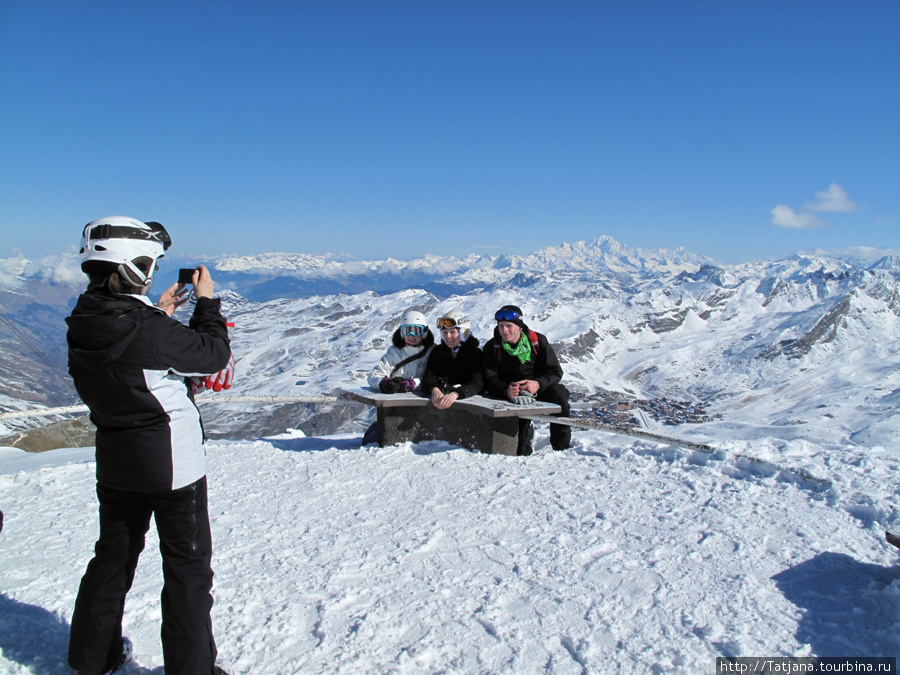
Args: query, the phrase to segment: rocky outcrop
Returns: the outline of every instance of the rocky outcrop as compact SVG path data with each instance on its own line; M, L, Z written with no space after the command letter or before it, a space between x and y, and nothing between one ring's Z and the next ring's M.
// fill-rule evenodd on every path
M0 446L15 447L28 452L42 452L60 448L93 447L95 443L95 435L96 429L87 415L65 420L4 437L0 437Z

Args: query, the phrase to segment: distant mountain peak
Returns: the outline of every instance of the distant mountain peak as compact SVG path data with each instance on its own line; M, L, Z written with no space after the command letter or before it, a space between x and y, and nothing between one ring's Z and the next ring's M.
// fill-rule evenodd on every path
M870 270L886 270L900 275L900 256L896 255L888 255L881 258L869 267Z

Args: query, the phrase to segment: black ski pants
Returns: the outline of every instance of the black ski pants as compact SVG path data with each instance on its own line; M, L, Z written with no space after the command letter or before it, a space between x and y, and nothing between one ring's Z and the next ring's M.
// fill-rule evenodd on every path
M112 666L121 653L123 612L126 594L131 588L139 557L144 547L151 516L155 517L163 565L164 586L161 597L162 623L161 634L166 675L211 675L217 653L212 631L210 615L212 604L211 537L208 514L206 477L184 488L163 494L145 494L111 489L98 484L100 535L95 547L95 555L88 565L80 586L72 618L68 660L72 669L93 672L104 672Z
M562 411L555 416L563 417L568 417L570 414L570 393L566 387L558 383L553 385L538 393L536 398L539 401L560 405ZM549 428L550 434L551 447L555 450L563 450L568 449L571 445L571 427L567 425L551 423Z
M561 412L555 416L568 417L570 413L569 392L567 388L558 382L540 391L536 397L538 401L555 404L561 406ZM571 447L571 427L561 424L555 424L551 423L549 428L551 447L555 450L563 450ZM520 420L519 427L519 439L517 451L517 455L528 455L532 454L533 437L534 433L533 424L530 420Z

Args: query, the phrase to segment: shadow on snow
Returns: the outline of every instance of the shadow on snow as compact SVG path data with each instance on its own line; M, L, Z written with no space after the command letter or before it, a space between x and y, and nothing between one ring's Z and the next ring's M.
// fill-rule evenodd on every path
M41 607L20 602L0 592L0 651L6 660L17 663L36 675L71 675L72 671L67 664L68 646L70 625L56 614ZM128 675L163 675L163 667L151 669L144 668L133 662L123 670Z
M361 445L362 437L357 435L348 435L344 437L331 437L321 438L311 437L289 438L261 438L277 449L292 452L317 452L331 450L362 450L368 447L375 449L380 447L376 444L365 446ZM415 455L428 455L457 450L461 447L442 441L423 441L410 444Z
M47 675L72 672L67 665L69 625L57 615L41 607L20 602L0 592L0 650L5 658L28 668L37 675Z
M824 552L774 576L773 580L786 599L803 611L795 637L799 642L810 645L813 655L828 657L850 657L895 656L900 654L900 633L897 629L897 618L900 614L900 566L887 567L859 562L848 555L831 552Z
M322 438L310 437L288 438L268 438L260 439L269 443L274 447L281 450L293 452L317 452L329 450L359 450L361 446L361 437L356 435L344 437L330 437Z

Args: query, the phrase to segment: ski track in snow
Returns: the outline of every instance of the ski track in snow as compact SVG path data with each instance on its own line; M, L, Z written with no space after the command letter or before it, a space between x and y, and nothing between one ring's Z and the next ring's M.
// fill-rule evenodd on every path
M895 459L880 456L833 468L829 482L810 481L769 461L753 462L726 452L704 454L591 432L575 434L576 448L559 454L549 449L545 426L538 428L536 455L524 458L477 454L442 443L359 448L359 436L308 438L287 434L267 440L210 442L210 514L214 537L215 601L213 623L222 660L233 673L579 673L713 672L716 656L894 656L900 654L900 571L897 550L884 543L880 520L898 489ZM92 449L26 455L10 450L0 453L0 505L7 516L0 542L0 671L8 673L64 674L69 622L77 588L97 533ZM135 662L125 670L130 675L163 672L159 639L161 574L156 535L152 526L125 612L125 632L135 642Z

